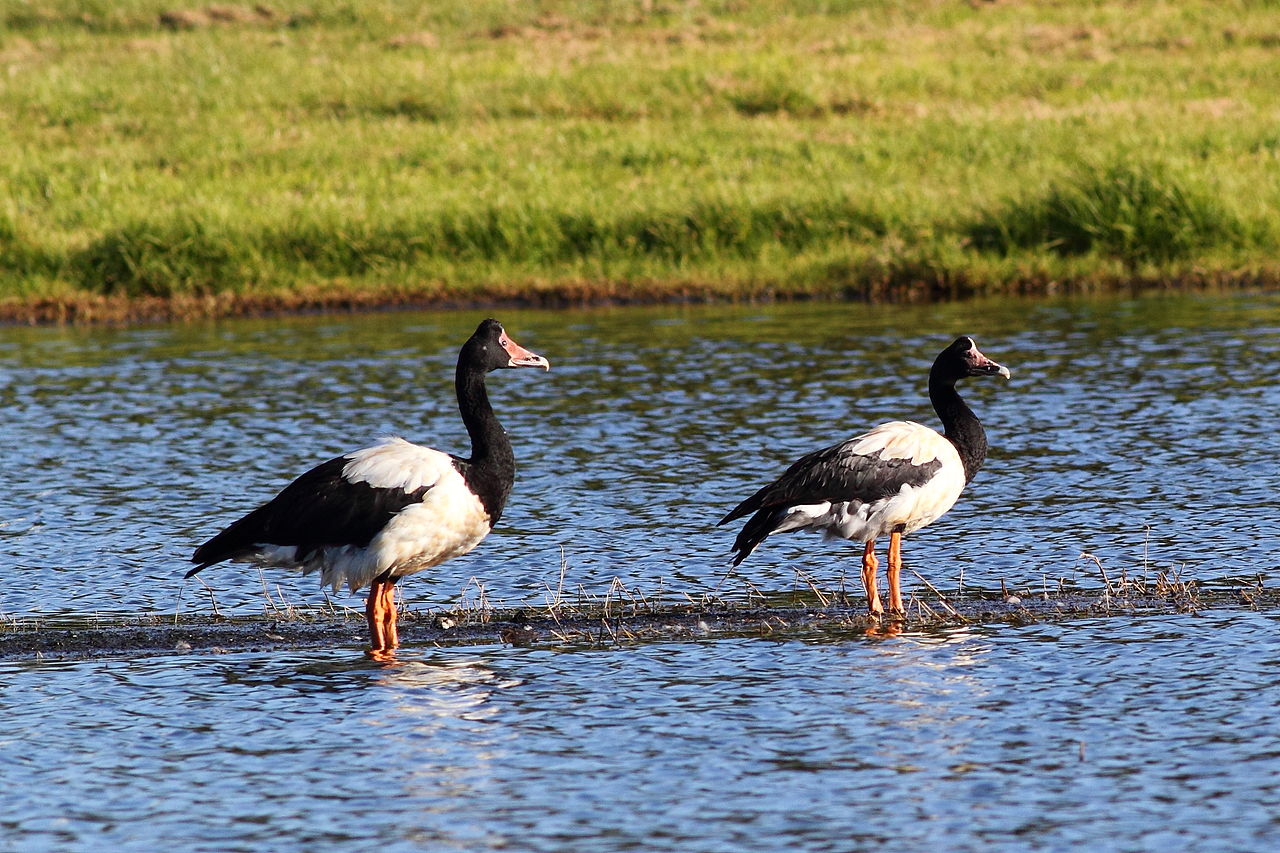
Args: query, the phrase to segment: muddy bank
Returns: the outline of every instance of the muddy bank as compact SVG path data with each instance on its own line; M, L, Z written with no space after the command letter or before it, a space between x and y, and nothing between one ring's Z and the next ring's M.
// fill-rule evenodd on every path
M994 296L1040 297L1079 294L1140 294L1154 292L1232 292L1272 289L1280 282L1276 274L1233 271L1198 271L1173 278L1095 276L1087 279L1029 278L1013 282L983 280L936 271L913 271L871 280L832 282L818 286L779 283L740 285L723 282L658 282L579 281L530 285L514 282L498 286L451 291L441 288L419 288L252 293L228 292L201 295L135 296L77 293L58 298L0 301L0 325L83 325L118 326L231 318L316 314L370 313L380 311L527 308L563 308L702 303L757 303L817 301L848 301L868 303L930 303Z
M904 621L872 620L860 606L800 606L790 607L661 605L647 608L580 611L539 609L436 613L410 612L402 615L400 633L403 648L494 644L558 647L604 646L736 636L814 636L849 633L889 636L904 631L934 630L963 625L1014 626L1088 618L1130 618L1147 615L1199 612L1208 609L1280 609L1280 592L1250 587L1216 592L1122 595L1106 593L1073 593L1009 600L973 598L913 602ZM182 617L176 625L171 618L64 627L17 623L0 633L0 659L75 659L144 655L348 647L355 653L367 643L363 619L336 616L285 620L265 618L225 619Z

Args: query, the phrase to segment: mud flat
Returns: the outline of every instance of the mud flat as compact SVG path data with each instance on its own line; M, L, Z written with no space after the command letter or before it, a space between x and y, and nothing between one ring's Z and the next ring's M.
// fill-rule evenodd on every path
M1274 610L1280 608L1280 592L1251 586L1232 590L1126 594L1105 592L1054 594L1031 597L937 599L910 603L905 620L872 620L861 605L771 606L723 604L567 609L536 608L457 612L408 612L402 617L401 638L404 650L432 646L504 645L557 647L612 646L634 643L744 636L806 637L847 634L888 637L902 632L940 630L973 624L991 628L1092 618L1123 618L1228 609ZM318 617L217 619L212 617L152 618L77 625L65 619L56 626L14 620L0 635L0 660L53 660L165 654L208 654L347 646L356 649L365 643L365 626L360 618L328 615Z

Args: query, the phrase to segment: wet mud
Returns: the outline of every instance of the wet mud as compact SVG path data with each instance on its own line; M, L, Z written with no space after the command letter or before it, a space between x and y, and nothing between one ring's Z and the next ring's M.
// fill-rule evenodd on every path
M401 648L502 644L514 646L576 647L743 636L797 637L850 634L889 636L909 631L942 630L963 625L1012 626L1093 618L1124 618L1229 609L1280 610L1280 592L1250 587L1212 592L1124 595L1105 592L1059 594L1026 598L968 598L912 602L904 619L871 618L862 605L762 606L721 604L579 609L549 608L402 614L400 622ZM354 617L328 616L287 619L190 617L125 620L79 625L65 618L55 625L16 621L0 632L0 659L56 660L107 657L348 647L358 649L367 643L365 623Z
M765 289L702 281L657 282L569 281L531 289L519 283L457 292L428 288L323 291L308 289L294 292L190 294L163 296L133 296L81 292L50 298L0 300L0 325L63 325L120 326L244 317L268 317L319 314L359 314L394 311L528 308L551 309L711 303L751 303L851 301L872 304L912 304L944 302L990 296L1045 296L1110 293L1136 295L1155 292L1220 293L1273 288L1276 283L1269 274L1199 271L1178 278L1099 274L1071 282L1056 278L1025 278L1015 283L987 282L941 275L923 278L914 269L880 280L869 280L835 289L776 283Z

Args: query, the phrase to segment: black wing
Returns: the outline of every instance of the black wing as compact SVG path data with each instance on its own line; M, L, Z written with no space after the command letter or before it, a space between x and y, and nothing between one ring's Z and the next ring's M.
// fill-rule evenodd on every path
M197 566L187 573L189 577L218 562L250 554L259 543L298 547L296 559L303 561L321 548L328 546L366 546L397 512L422 500L430 487L424 486L412 491L395 488L374 487L365 482L353 483L341 475L349 460L346 456L331 459L300 476L270 501L232 524L197 549L191 559Z
M718 524L723 524L753 513L736 538L731 550L734 555L733 564L738 565L784 520L790 507L827 501L869 503L896 495L904 485L921 486L934 476L943 464L938 458L918 465L907 458L884 457L854 453L851 447L861 439L851 439L800 458L775 481L763 487L728 513Z
M921 486L933 477L942 466L941 460L935 458L921 464L914 464L908 458L888 458L854 453L851 448L860 439L852 439L806 455L795 462L777 480L763 487L732 510L717 523L723 524L764 508L783 507L826 501L836 502L853 501L868 503L888 497L899 492L904 485Z

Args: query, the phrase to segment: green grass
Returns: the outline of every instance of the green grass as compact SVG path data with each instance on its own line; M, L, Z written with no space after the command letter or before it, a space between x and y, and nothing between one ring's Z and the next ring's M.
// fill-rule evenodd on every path
M401 3L284 0L255 7L150 1L0 0L0 302L69 301L88 296L169 297L377 294L454 296L850 293L870 297L921 285L933 295L1065 284L1086 289L1142 279L1253 281L1280 273L1280 86L1280 7L1264 2L1156 2L1030 3L615 0Z
M1030 199L1013 201L997 211L983 216L969 229L975 248L1007 255L1018 250L1048 250L1059 256L1108 255L1132 265L1188 259L1217 247L1240 249L1245 241L1241 223L1219 199L1205 191L1192 179L1172 176L1167 169L1138 162L1086 169Z

